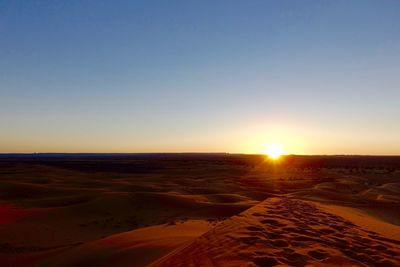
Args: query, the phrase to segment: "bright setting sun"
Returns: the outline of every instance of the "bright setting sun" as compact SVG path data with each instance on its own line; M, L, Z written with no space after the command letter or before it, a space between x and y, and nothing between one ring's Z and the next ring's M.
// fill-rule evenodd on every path
M275 160L276 159L277 159L282 155L284 151L282 146L277 144L272 144L267 146L266 147L264 153L270 158Z

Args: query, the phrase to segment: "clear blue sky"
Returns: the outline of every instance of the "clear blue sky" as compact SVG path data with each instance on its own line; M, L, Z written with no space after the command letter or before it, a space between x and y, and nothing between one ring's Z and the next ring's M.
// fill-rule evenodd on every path
M323 154L400 154L400 1L193 1L0 1L0 152L108 152L215 151L258 153L266 143L281 143L288 153Z

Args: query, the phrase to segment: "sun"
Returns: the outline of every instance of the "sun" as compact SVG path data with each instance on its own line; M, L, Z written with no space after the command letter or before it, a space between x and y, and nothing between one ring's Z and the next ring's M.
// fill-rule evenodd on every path
M277 144L272 144L265 147L264 153L270 158L274 160L279 159L282 155L284 151L282 146Z

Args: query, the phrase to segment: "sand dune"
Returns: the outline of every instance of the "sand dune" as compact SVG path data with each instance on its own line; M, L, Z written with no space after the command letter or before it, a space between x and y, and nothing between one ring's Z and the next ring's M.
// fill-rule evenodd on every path
M42 267L51 266L61 266L65 267L70 266L134 266L145 266L176 248L200 235L214 227L214 224L200 220L192 220L190 221L183 221L172 224L147 227L114 235L78 246L72 249L49 258L38 265Z
M400 157L317 157L289 156L276 165L259 156L231 155L139 155L85 158L7 159L0 161L0 266L24 267L35 266L121 266L185 266L189 264L200 266L269 266L275 264L299 266L353 265L382 266L400 265L398 256L399 250L400 217L399 202Z
M220 224L213 229L189 244L175 251L155 262L150 266L268 266L283 265L302 266L306 265L319 266L335 265L358 266L368 265L379 266L398 266L400 262L400 240L386 237L372 231L366 230L349 220L322 209L312 202L285 198L274 198L265 201L238 215ZM396 231L400 231L399 226Z
M385 202L389 202L396 203L400 204L400 183L387 183L382 185L372 188L369 189L364 192L363 193L364 196L371 199L380 201Z
M44 208L37 214L33 214L28 218L17 221L7 226L7 231L0 231L0 239L4 242L19 246L53 246L92 241L116 233L172 221L179 216L202 219L225 217L229 217L249 207L249 204L233 203L228 204L203 202L184 196L166 193L113 193L103 194L89 201L57 208Z

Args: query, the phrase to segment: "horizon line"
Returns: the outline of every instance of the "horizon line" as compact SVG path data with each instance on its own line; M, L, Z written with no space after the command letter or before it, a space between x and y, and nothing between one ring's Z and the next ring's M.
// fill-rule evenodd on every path
M255 156L261 155L266 156L262 153L252 153L230 152L0 152L0 156L15 155L33 155L31 156L38 155L140 155L163 154L195 154L199 155L203 154L203 155L207 154L222 155L257 155ZM281 156L366 156L387 157L399 157L400 154L296 154L284 154Z

